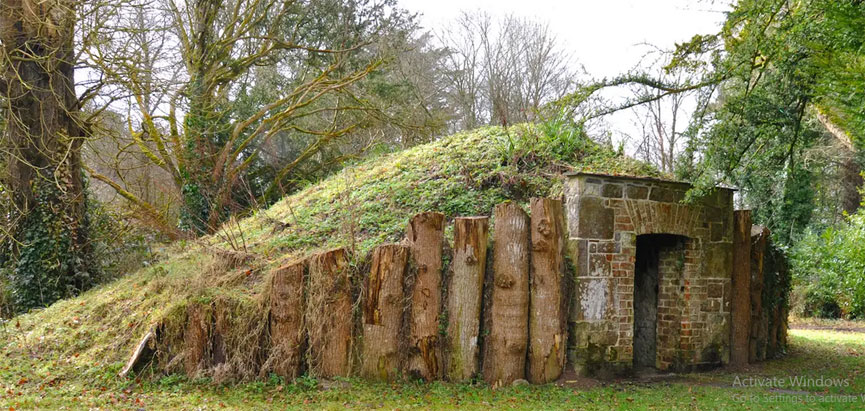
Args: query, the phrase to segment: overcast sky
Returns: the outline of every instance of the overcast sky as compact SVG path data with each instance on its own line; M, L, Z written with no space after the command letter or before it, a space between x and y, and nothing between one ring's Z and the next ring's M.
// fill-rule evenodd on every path
M643 56L652 49L647 43L665 50L672 50L677 42L684 42L696 34L717 33L731 0L494 0L399 0L403 8L420 13L422 25L428 29L436 30L446 25L462 11L484 10L496 16L510 14L532 18L547 23L577 63L583 65L590 75L595 78L612 77L627 71L637 65ZM614 141L620 141L623 135L638 133L633 125L634 113L620 113L608 119L614 135Z
M436 29L454 19L461 10L483 10L496 15L510 14L528 17L547 22L574 57L594 76L612 76L634 66L648 49L640 43L648 43L670 50L675 43L685 41L695 34L716 32L724 17L728 1L694 0L459 0L400 0L403 7L409 10L421 13L421 22L426 28Z

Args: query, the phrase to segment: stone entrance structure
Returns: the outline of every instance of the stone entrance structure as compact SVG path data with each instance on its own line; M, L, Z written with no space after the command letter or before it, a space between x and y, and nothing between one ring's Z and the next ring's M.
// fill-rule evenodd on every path
M577 173L568 176L565 189L570 254L575 267L575 289L569 317L569 361L580 374L621 373L637 369L651 369L683 371L728 363L730 352L731 283L733 265L733 190L723 188L695 203L683 204L683 199L690 184L656 179Z

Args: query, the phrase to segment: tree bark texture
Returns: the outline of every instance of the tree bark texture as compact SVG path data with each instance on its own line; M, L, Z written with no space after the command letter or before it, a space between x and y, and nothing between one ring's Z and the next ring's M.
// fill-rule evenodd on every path
M567 280L565 268L565 231L562 201L546 198L532 198L531 203L531 252L529 328L529 337L527 378L529 382L539 384L555 381L563 372L566 356L568 300L567 295Z
M282 266L274 271L271 281L270 310L270 325L271 351L268 362L272 371L288 380L293 380L301 373L304 336L304 298L305 264L302 260Z
M765 359L765 336L761 337L763 327L762 324L766 319L763 310L762 301L764 270L764 258L769 232L767 228L760 226L753 226L751 233L751 276L750 289L751 311L751 323L749 347L749 362L753 363Z
M317 377L331 378L339 376L346 377L350 375L351 369L350 356L352 345L352 303L347 255L345 249L339 248L312 256L309 261L309 280L305 321L309 343L307 354L310 372Z
M490 311L490 333L485 346L485 354L483 370L485 380L495 387L510 384L515 380L524 378L528 339L529 271L529 216L514 202L507 202L495 206L494 213L493 257L493 286Z
M29 247L41 247L27 232L37 229L50 232L49 237L67 237L54 245L53 254L62 256L63 264L43 263L42 267L34 268L32 261L29 268L38 279L24 280L23 284L16 284L23 308L47 304L70 294L69 290L80 290L92 285L91 250L87 236L86 202L82 169L81 148L85 139L84 127L80 124L78 103L74 82L74 32L77 6L73 0L4 0L0 5L0 56L3 60L0 81L0 94L4 99L2 115L5 121L0 149L3 153L6 170L3 182L11 197L11 218L17 223L12 229L12 260L27 252ZM49 290L41 287L50 283L57 289ZM44 258L29 252L31 260ZM40 290L25 293L31 287Z
M399 333L402 325L404 301L403 286L409 255L409 249L402 245L391 244L378 247L373 251L371 270L364 289L363 310L363 341L361 374L364 378L387 380L394 380L400 371Z
M485 274L489 224L489 217L465 217L454 219L454 244L452 266L452 273L448 290L448 325L447 330L449 351L447 368L447 376L450 381L465 381L477 374L479 361L479 338L483 288Z
M207 359L209 355L209 338L212 320L211 315L211 310L209 304L192 303L187 306L187 325L183 335L184 341L184 370L186 375L190 377L194 377L201 371L207 367Z
M750 284L751 270L750 266L751 258L751 210L739 210L734 212L733 249L733 272L732 276L731 339L730 366L742 366L748 363L750 348L750 323L751 313L750 298L751 288Z
M407 374L429 380L439 379L442 374L442 356L439 338L439 317L441 312L442 260L443 232L444 214L436 212L427 212L412 216L407 229L407 243L410 248L412 262L417 270L411 295L409 359L408 358Z

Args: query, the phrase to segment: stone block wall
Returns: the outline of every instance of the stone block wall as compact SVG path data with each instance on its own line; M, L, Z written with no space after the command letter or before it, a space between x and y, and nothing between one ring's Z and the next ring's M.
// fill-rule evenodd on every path
M733 218L733 190L721 188L694 204L682 203L689 184L655 179L577 173L569 176L565 188L570 256L575 266L574 295L569 318L569 360L578 372L585 374L604 372L621 373L631 369L633 358L634 304L634 282L637 236L648 234L671 234L686 237L682 249L661 254L659 285L657 367L662 370L686 370L727 363L729 356Z

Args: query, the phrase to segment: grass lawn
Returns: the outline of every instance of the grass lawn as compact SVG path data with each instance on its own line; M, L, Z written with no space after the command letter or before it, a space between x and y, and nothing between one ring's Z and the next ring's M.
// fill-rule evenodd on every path
M352 409L463 408L472 409L503 408L526 409L785 409L820 408L838 409L865 408L865 333L795 329L790 331L791 351L787 357L736 371L724 369L703 373L639 380L593 382L593 388L548 385L542 386L523 386L494 390L482 385L402 383L396 384L369 383L353 379L333 382L322 382L305 378L286 384L276 378L264 382L219 386L205 380L187 380L175 375L152 381L121 380L114 376L121 364L95 364L86 369L75 362L24 355L3 349L0 361L0 409L152 409L290 409L297 408ZM840 382L840 386L826 387L816 385L820 377ZM765 387L761 384L772 383L776 388ZM790 378L800 377L798 384Z

